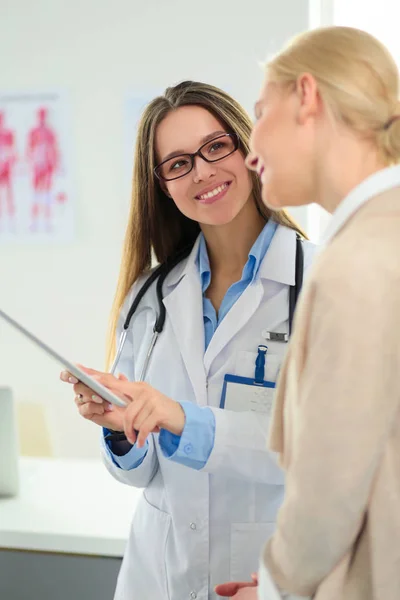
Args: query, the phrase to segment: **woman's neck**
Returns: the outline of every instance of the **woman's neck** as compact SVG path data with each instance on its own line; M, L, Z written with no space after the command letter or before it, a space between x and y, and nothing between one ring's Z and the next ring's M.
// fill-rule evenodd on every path
M319 173L316 178L318 183L315 192L316 202L330 213L334 212L338 206L352 190L370 176L386 167L373 144L362 141L354 136L345 136L339 135L328 148L325 148L325 155L322 164L315 166Z
M211 269L212 273L220 273L236 275L241 273L247 261L249 252L254 243L265 225L265 220L260 214L253 199L251 197L241 211L234 220L227 224L219 226L203 225L201 227L206 241Z

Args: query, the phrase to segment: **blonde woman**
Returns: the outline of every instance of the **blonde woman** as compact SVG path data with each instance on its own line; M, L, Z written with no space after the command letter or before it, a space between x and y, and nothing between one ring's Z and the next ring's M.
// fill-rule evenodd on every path
M265 82L256 106L257 121L251 140L253 153L248 164L261 175L264 202L273 211L285 206L318 203L333 214L322 250L311 271L297 310L293 339L280 377L272 426L270 447L280 454L280 461L286 472L285 498L278 515L277 530L264 549L260 574L259 599L275 598L266 592L269 573L285 599L293 594L318 600L398 600L400 596L400 170L400 129L399 72L392 57L382 44L366 32L344 27L332 27L304 33L267 65ZM218 590L237 599L256 598L256 588L238 588L231 584Z
M246 576L257 560L264 540L274 531L275 517L283 495L283 478L274 456L265 446L273 387L287 344L290 306L297 275L302 275L303 267L296 259L303 254L305 268L310 262L314 246L305 240L300 242L301 232L282 210L273 213L262 204L259 176L246 170L245 159L248 154L251 120L237 102L216 87L185 81L152 101L143 114L138 133L133 182L133 196L112 323L111 355L114 351L115 329L119 337L131 306L150 273L152 250L160 264L170 264L183 250L187 256L168 273L161 290L167 318L150 360L144 383L138 383L159 309L156 283L146 292L129 324L125 346L117 367L126 380L99 374L99 380L128 401L128 408L111 410L87 388L75 382L76 403L82 416L104 428L103 449L105 463L113 477L126 484L145 489L135 515L117 586L116 600L215 599L213 588L221 580ZM114 507L108 507L110 519L118 506L118 497Z

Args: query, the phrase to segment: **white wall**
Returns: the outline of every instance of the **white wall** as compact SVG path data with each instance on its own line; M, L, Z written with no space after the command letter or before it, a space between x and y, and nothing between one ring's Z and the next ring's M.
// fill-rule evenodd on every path
M4 90L67 89L71 99L73 154L77 185L77 235L75 243L61 247L0 246L0 305L72 360L98 368L103 366L105 329L116 280L127 205L124 182L124 102L127 91L164 87L185 78L203 80L227 88L248 110L252 109L262 78L258 62L294 34L308 27L308 0L247 0L204 0L195 3L184 0L119 0L115 2L108 0L15 0L8 2L0 2L0 85ZM18 402L38 402L44 405L51 432L55 456L97 456L98 429L77 416L70 391L58 381L59 366L0 322L0 384L11 384ZM300 210L297 216L305 224L305 213Z
M374 35L383 41L398 59L400 59L400 43L398 33L398 9L399 5L397 0L382 0L378 3L371 3L367 4L361 0L353 0L349 2L345 0L334 0L333 20L335 25L344 25L359 28L365 30Z
M361 28L367 31L382 41L388 48L393 55L400 67L400 41L398 27L399 4L397 0L382 0L378 3L366 3L361 0L335 0L333 17L335 25L344 25Z

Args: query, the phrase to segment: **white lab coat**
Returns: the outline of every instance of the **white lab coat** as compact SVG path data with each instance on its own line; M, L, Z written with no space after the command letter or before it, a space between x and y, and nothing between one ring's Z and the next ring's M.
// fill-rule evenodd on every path
M167 315L164 329L157 342L145 381L175 401L190 401L213 410L216 421L215 443L206 466L200 471L178 464L162 456L156 433L150 436L148 453L140 466L127 472L116 467L103 446L105 464L112 475L121 482L145 489L135 514L117 585L115 600L206 600L217 597L213 591L215 584L230 580L246 580L257 567L262 546L273 532L277 512L283 497L283 474L277 464L275 455L267 449L269 418L252 412L239 413L219 408L224 377L226 373L253 377L258 344L265 344L264 331L288 331L289 286L295 283L296 232L279 225L261 265L258 279L245 290L218 327L205 353L201 282L196 264L198 240L190 255L169 274L164 285L164 299ZM132 380L138 378L153 330L157 306L155 286L152 286L140 304L131 324L118 370ZM275 381L287 344L268 341L266 378ZM305 269L309 267L315 247L307 241L303 243ZM121 314L121 326L139 286L142 281L131 290ZM110 511L118 510L118 498Z

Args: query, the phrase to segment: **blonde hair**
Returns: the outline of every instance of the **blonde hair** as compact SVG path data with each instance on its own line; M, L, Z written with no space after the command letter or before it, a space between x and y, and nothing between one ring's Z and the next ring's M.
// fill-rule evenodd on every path
M304 73L309 73L315 78L321 97L332 116L375 144L386 165L400 162L400 123L399 72L393 57L383 44L367 32L349 27L335 26L311 30L298 36L281 52L266 64L267 80L290 86L294 84L299 76Z
M189 219L180 212L171 198L167 196L159 181L153 173L156 165L155 146L156 130L161 121L172 111L186 105L200 106L209 111L226 128L227 132L236 133L239 139L239 149L245 157L249 151L249 141L252 128L252 121L240 104L221 89L205 83L186 81L172 87L167 88L164 95L157 97L148 104L143 113L138 128L134 162L131 205L123 248L121 264L116 293L111 313L107 349L107 366L111 364L115 349L115 338L117 323L122 306L133 283L143 274L150 270L152 261L152 253L160 264L172 259L183 249L194 245L196 239L200 232L200 227L198 223ZM253 198L260 213L266 221L271 217L272 213L263 203L261 197L261 185L258 175L252 171ZM302 236L307 237L285 210L273 212L273 220L297 231Z

